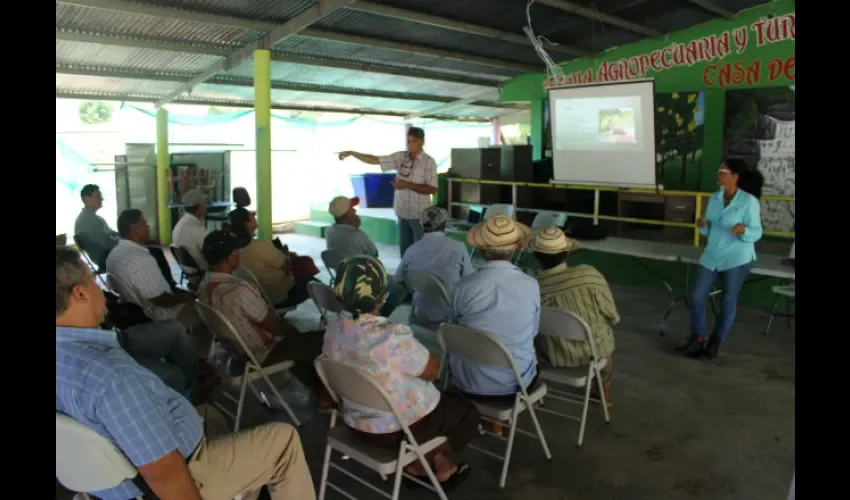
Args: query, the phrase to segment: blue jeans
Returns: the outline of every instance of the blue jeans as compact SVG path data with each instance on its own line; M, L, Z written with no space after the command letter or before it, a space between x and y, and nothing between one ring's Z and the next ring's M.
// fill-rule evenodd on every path
M720 341L724 340L735 319L738 296L753 262L720 272L711 270L701 265L697 266L695 281L691 297L692 303L690 321L690 332L694 335L703 336L706 323L706 308L708 297L719 275L723 274L723 296L722 307L715 326L714 334Z
M410 219L398 218L400 257L403 257L407 249L414 243L420 240L424 236L424 232L418 219Z
M162 320L133 326L122 331L120 342L123 349L142 366L146 368L162 379L165 384L181 394L185 394L193 385L198 373L198 360L195 351L185 330L178 322L171 320Z

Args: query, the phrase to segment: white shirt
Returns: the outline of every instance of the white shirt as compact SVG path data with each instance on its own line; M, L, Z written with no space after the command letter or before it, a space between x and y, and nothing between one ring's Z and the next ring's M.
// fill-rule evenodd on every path
M203 241L207 233L204 223L198 219L195 215L189 213L185 213L174 227L172 238L172 244L176 246L184 247L199 266L199 270L204 271L208 270L208 265L202 254Z
M121 239L118 244L109 254L106 261L106 269L108 273L116 276L134 290L141 300L138 304L149 318L156 320L176 319L178 315L187 304L180 304L166 308L153 305L149 300L166 293L171 294L172 290L162 273L154 258L146 247L126 239Z
M428 185L438 188L437 166L435 160L423 151L418 154L415 159L411 160L409 151L400 151L387 156L379 156L381 171L397 170L396 179L414 184ZM394 209L397 216L403 219L414 219L418 221L422 211L432 205L431 195L421 194L409 189L395 190L394 199Z

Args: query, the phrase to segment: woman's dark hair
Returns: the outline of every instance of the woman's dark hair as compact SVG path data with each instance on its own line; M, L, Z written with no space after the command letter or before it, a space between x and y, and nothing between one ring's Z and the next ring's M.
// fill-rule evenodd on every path
M750 167L743 159L734 158L724 161L725 164L731 172L738 175L738 187L749 194L759 199L761 198L764 181L764 176L756 169Z
M232 198L234 202L237 206L237 208L242 208L250 205L251 203L250 195L244 187L235 187L232 191Z
M249 244L252 241L253 237L247 230L245 226L249 222L251 215L249 211L242 207L240 207L235 209L228 214L228 218L230 229L236 236L239 248L243 248Z

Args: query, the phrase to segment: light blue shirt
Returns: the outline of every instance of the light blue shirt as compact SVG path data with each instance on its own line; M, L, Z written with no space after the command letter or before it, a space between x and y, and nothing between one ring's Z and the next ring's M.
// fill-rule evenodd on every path
M538 282L511 263L503 261L490 261L481 266L477 272L463 278L456 284L453 297L454 320L456 324L487 331L501 340L513 356L525 388L532 382L536 374L536 361L533 338L538 334L540 319L540 292ZM479 395L511 395L519 391L514 374L510 368L477 365L451 354L450 365L453 385L466 392Z
M403 282L405 271L409 269L431 273L440 279L451 298L453 289L458 280L473 273L474 269L469 253L461 242L448 237L442 230L424 234L422 239L410 246L405 253L397 269L395 277L395 282ZM438 297L429 297L419 293L413 293L413 306L417 322L436 323L450 321L452 316L451 304L446 304Z
M710 270L721 272L756 261L754 243L760 239L763 233L760 216L760 200L739 188L728 206L724 206L724 196L725 190L721 189L710 197L705 215L706 226L700 229L700 233L707 236L707 245L700 259L700 264ZM732 228L739 223L745 226L745 232L739 236L732 235Z
M149 464L177 449L184 458L191 456L203 437L203 421L189 401L168 387L155 375L135 362L119 345L114 331L56 327L56 411L68 416L85 425L112 442L137 467ZM125 500L142 496L141 492L129 479L117 486L105 491L90 493L104 500Z

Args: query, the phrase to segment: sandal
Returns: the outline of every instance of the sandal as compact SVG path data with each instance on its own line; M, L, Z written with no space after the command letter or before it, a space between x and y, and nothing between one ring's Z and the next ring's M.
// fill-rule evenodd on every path
M469 464L465 463L458 463L456 471L446 480L439 483L444 492L448 493L454 491L465 479L468 475L470 470ZM405 486L412 490L420 489L424 486L404 476L403 479ZM424 482L428 482L428 476L412 476Z

